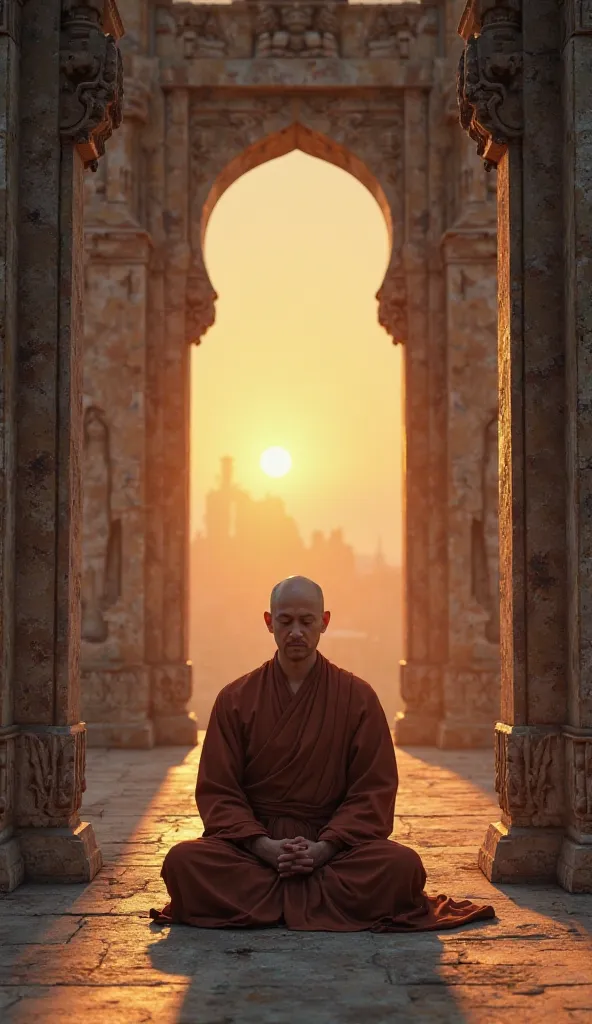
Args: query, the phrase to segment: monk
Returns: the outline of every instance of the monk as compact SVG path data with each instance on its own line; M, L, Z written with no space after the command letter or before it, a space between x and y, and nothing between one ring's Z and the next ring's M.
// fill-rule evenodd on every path
M495 915L493 907L424 894L426 874L417 852L389 839L392 830L398 775L391 733L378 698L369 684L330 663L316 648L330 621L319 585L296 575L274 586L265 622L278 647L274 658L223 688L217 697L205 737L196 786L196 800L204 825L203 838L179 843L167 853L161 872L171 900L162 911L152 910L149 915L159 923L179 923L208 928L239 928L283 925L296 930L349 932L367 930L382 932L447 929Z

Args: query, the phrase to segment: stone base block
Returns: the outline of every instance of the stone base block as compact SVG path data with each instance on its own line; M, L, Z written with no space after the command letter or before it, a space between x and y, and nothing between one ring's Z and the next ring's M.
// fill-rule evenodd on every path
M424 715L418 712L408 710L397 714L394 725L394 734L395 744L400 747L415 746L434 746L437 738L439 719L428 715Z
M552 882L556 880L557 864L563 836L561 829L548 829L532 827L507 827L500 821L490 825L483 844L479 851L478 860L479 868L491 882L507 883Z
M25 829L18 835L25 865L25 875L28 880L38 882L81 883L91 881L102 866L102 856L91 824L83 822L76 828L37 828Z
M567 836L563 841L557 867L557 880L564 889L571 893L592 893L592 843L579 843Z
M11 838L0 845L0 892L10 892L19 886L24 879L25 866L19 842L16 838Z
M155 744L154 730L152 721L134 723L93 723L87 724L87 747L105 747L119 749L152 749Z
M493 750L494 742L494 720L484 723L451 719L445 719L439 723L437 733L437 748L455 750L488 748Z
M187 712L175 715L154 717L154 731L156 744L160 746L197 746L198 724L195 714Z

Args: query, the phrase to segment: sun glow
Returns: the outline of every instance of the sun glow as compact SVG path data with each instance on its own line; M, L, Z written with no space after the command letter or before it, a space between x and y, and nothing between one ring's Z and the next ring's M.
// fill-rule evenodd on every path
M279 478L287 474L290 470L292 466L292 460L289 452L282 448L277 446L266 449L262 454L260 458L260 466L264 473L269 476L275 478Z

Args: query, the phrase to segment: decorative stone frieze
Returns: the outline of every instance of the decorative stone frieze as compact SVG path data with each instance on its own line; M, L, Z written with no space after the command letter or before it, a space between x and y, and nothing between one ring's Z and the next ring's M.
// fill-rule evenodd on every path
M123 67L117 41L124 32L116 6L104 0L63 0L62 7L60 66L60 132L62 140L76 145L87 169L97 170L99 157L104 154L106 142L122 121L123 85Z
M495 787L498 794L501 809L514 826L554 827L562 825L564 815L563 760L563 745L560 733L543 727L529 726L513 726L497 723L495 731Z
M509 143L521 136L523 128L522 97L522 71L521 0L469 0L465 9L459 30L466 44L459 63L457 83L457 95L461 125L477 146L478 155L484 158L486 169L496 166Z
M79 823L78 812L85 787L85 743L86 733L84 723L71 726L52 726L23 730L17 735L17 764L16 779L17 801L17 822L20 827L76 827Z

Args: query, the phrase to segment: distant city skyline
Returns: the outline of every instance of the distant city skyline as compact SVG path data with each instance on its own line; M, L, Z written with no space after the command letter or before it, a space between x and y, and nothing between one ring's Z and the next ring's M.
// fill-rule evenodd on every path
M381 554L386 564L395 568L401 568L403 560L397 561L389 557L382 535L377 535L373 546L363 550L358 549L341 523L331 523L327 525L311 525L308 530L304 529L292 513L289 502L282 495L277 493L280 488L271 486L282 482L265 476L265 482L270 485L266 491L256 496L249 492L250 497L257 499L275 498L281 500L286 509L287 514L293 518L305 543L310 545L316 533L321 532L325 534L340 530L343 534L344 542L352 547L355 555L359 570L363 572L374 563L377 553ZM192 517L192 525L191 540L193 541L206 531L206 513L207 495L216 488L218 481L214 481L212 486L200 495L197 506ZM219 457L220 463L226 458L232 460L233 472L236 473L236 458L228 454ZM241 479L235 479L237 486L242 487Z
M256 499L268 493L282 499L307 538L316 527L327 531L340 524L357 552L372 554L380 536L387 559L398 566L402 560L402 497L404 409L402 386L404 355L378 323L376 295L388 266L390 245L385 219L373 196L346 171L297 151L246 173L223 194L212 213L205 239L206 267L218 296L215 324L191 355L191 461L192 531L203 521L205 494L216 484L219 457L230 451L236 459L236 476ZM262 452L272 446L284 447L292 455L293 470L276 481L264 475L259 465Z

